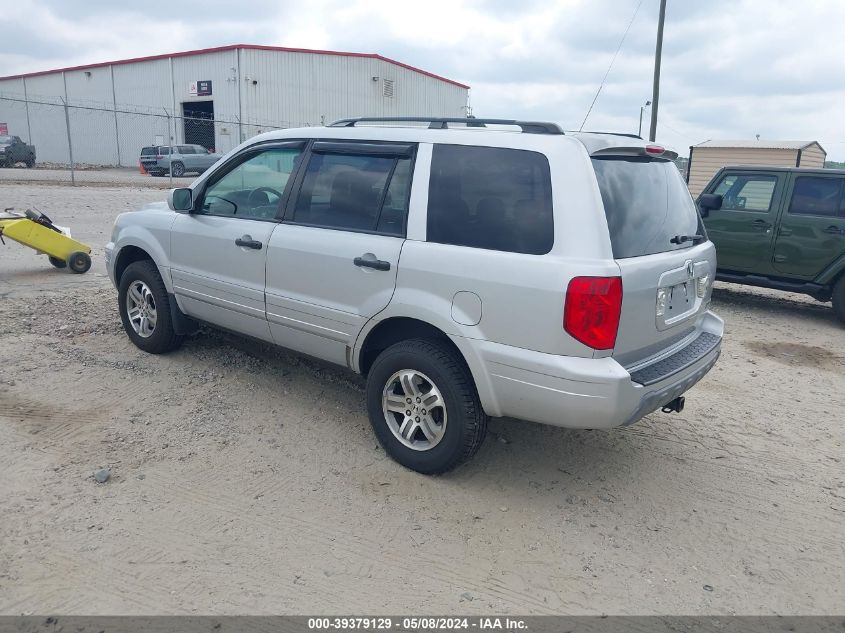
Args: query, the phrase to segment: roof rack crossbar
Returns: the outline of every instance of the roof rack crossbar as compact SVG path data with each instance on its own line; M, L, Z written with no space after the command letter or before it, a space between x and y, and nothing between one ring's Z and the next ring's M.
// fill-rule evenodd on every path
M355 127L357 123L383 123L404 122L429 123L429 129L448 129L448 123L459 123L464 124L468 127L485 127L489 125L507 125L518 126L523 133L560 135L564 133L557 124L548 122L524 121L501 119L460 118L444 117L358 117L338 120L332 123L327 127Z

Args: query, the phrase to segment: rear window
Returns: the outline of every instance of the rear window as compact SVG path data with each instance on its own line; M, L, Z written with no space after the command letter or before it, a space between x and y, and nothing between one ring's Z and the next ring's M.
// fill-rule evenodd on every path
M433 150L429 190L427 240L433 242L527 254L544 254L550 252L553 242L553 216L549 165L545 156L537 152L498 148L437 144Z
M156 153L156 148L154 147L145 147L141 149L141 154L142 156L151 155L155 155Z
M674 244L672 238L682 235L704 235L704 230L693 202L676 166L672 162L641 157L610 157L592 159L604 205L614 257L618 259L642 256L657 253L688 248L694 245L692 241Z

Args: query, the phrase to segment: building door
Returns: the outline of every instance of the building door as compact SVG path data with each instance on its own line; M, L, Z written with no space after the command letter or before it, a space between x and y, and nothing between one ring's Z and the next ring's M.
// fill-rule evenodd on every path
M199 101L185 102L181 105L183 109L184 139L185 144L194 144L203 146L208 150L215 150L214 109L213 101Z

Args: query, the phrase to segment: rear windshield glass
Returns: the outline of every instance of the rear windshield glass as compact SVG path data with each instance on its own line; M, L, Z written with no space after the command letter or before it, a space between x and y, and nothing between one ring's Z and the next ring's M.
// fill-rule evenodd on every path
M141 155L155 155L156 153L156 148L154 147L143 147L141 151Z
M673 243L672 239L678 236L704 235L704 230L693 202L676 166L670 161L636 157L593 158L593 164L605 209L614 257L620 259L688 248L697 243L692 241Z

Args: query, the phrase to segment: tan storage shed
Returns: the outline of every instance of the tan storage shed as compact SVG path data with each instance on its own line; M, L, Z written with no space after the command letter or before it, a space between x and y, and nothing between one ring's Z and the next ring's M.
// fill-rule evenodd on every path
M687 182L690 191L694 198L700 193L721 167L737 165L757 165L789 167L823 168L826 152L817 141L759 141L755 140L727 141L709 140L690 147L690 152Z

